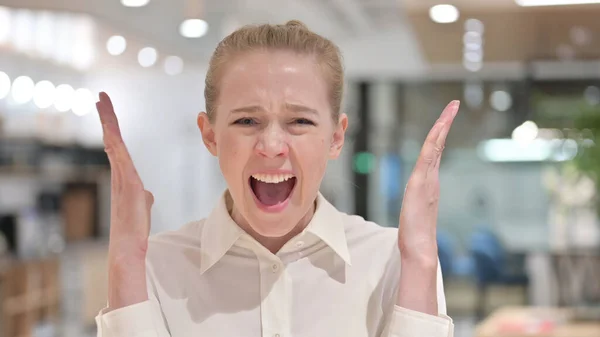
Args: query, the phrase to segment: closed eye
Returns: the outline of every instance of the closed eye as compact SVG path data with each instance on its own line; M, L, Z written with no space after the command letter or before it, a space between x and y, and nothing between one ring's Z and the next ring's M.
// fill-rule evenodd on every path
M241 118L233 122L233 124L244 126L252 126L258 124L254 119L250 118Z
M314 122L308 119L302 118L298 118L293 121L293 123L300 125L313 125L314 127L315 123Z

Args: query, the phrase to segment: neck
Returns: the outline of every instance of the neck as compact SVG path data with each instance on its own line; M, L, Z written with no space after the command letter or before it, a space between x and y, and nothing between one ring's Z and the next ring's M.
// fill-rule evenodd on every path
M229 211L232 218L243 230L251 236L259 243L270 251L275 254L288 242L297 235L301 233L308 225L314 214L316 207L316 199L315 201L307 213L294 227L291 231L280 237L270 237L264 236L256 232L249 224L235 206L235 205L231 200Z

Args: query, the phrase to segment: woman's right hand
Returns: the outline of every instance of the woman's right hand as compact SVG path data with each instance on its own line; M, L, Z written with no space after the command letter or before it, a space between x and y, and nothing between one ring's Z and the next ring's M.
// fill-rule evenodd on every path
M148 244L151 208L154 200L152 194L145 189L122 138L117 118L110 98L106 93L102 92L96 105L102 125L105 149L110 163L111 173L111 209L108 260L108 297L109 311L142 302L148 299L145 261Z

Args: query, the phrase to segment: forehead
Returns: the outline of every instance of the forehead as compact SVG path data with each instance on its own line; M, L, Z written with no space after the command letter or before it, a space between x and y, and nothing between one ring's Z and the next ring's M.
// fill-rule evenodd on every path
M228 62L224 67L220 84L220 106L247 104L301 103L312 106L316 109L323 109L322 105L327 106L327 85L321 70L314 57L286 51L254 51L239 55Z

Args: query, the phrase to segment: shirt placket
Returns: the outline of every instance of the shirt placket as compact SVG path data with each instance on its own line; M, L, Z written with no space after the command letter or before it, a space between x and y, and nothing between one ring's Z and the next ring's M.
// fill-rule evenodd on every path
M286 274L285 266L280 259L275 256L266 257L258 255L260 272L261 311L262 337L288 337L289 326L288 309L289 296L287 290L289 286L288 284L289 279Z

